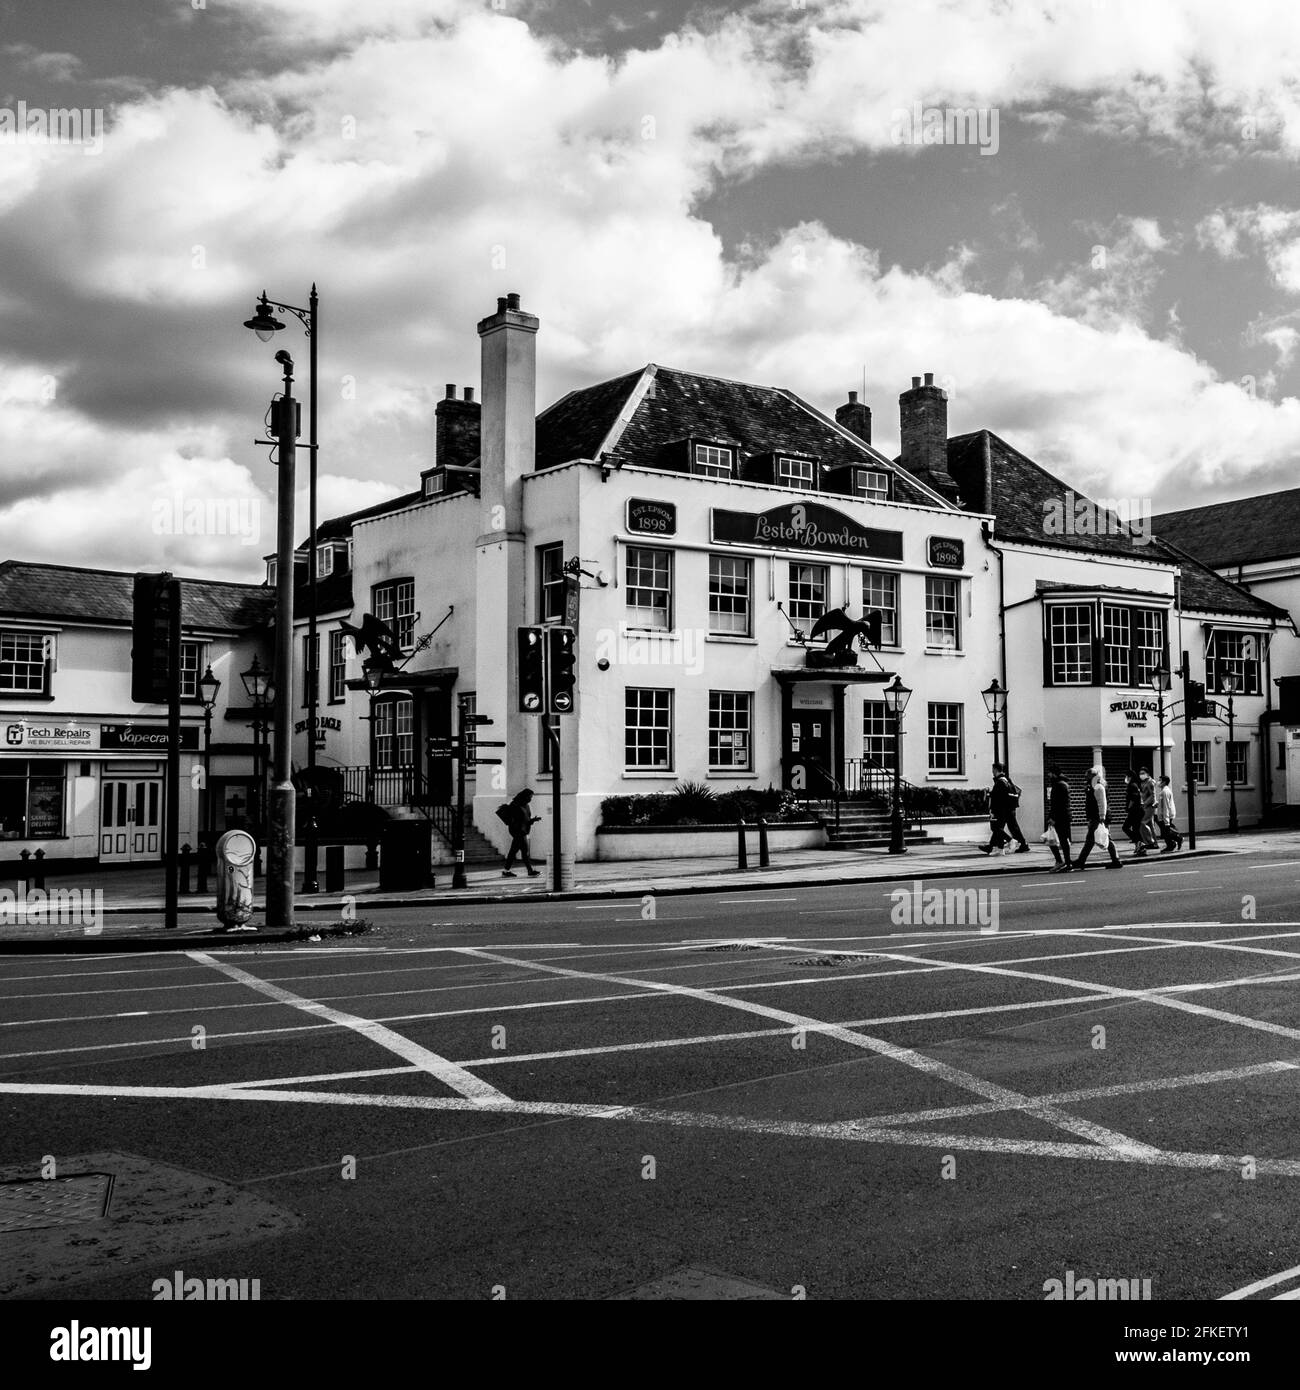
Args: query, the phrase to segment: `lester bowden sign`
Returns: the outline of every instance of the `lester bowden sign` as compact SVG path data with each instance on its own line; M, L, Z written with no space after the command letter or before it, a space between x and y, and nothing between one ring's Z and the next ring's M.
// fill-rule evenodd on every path
M818 502L781 504L759 514L711 509L711 540L718 542L847 554L894 560L902 560L902 533L864 527L848 516Z

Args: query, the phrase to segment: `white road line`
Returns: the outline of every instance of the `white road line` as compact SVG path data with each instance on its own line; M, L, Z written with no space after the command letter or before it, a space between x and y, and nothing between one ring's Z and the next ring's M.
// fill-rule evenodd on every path
M269 1090L232 1086L225 1090L154 1086L100 1086L0 1082L0 1093L193 1100L227 1100L463 1112L481 1115L546 1115L564 1118L606 1120L736 1132L780 1138L819 1139L957 1151L1009 1154L1034 1158L1063 1158L1198 1170L1239 1171L1241 1159L1232 1155L1156 1150L1144 1145L1106 1146L1090 1143L1027 1140L882 1128L865 1128L854 1122L828 1123L756 1119L698 1112L603 1104L506 1100L489 1108L462 1097ZM1267 1176L1300 1177L1300 1160L1255 1159L1257 1173Z
M1223 1296L1217 1301L1225 1301L1244 1300L1251 1294L1285 1281L1300 1273L1300 1265L1282 1272L1255 1282Z
M1300 1070L1300 1062L1286 1061L1273 1061L1230 1069L1124 1083L1050 1094L1039 1098L1055 1104L1071 1104L1097 1099L1106 1099L1122 1095L1141 1094L1242 1080L1289 1071ZM989 1102L957 1107L943 1107L911 1112L896 1112L864 1117L859 1122L871 1126L933 1122L937 1120L957 1119L1000 1112L1002 1108Z
M1265 864L1259 864L1239 866L1241 870L1260 870L1287 867L1293 867L1300 864L1300 860L1295 861L1283 861Z
M1176 876L1186 876L1199 874L1200 870L1192 870L1188 871L1156 871L1143 873L1143 877Z
M753 896L755 897L725 900L718 900L719 904L726 905L749 905L757 903L761 904L772 902L792 902L799 901L798 897L770 897L765 895Z
M895 954L891 958L904 962L954 966L962 971L1025 979L1066 988L1075 988L1094 992L1101 997L1130 999L1154 1004L1293 1039L1300 1039L1300 1030L1200 1005L1170 997L1171 993L1228 988L1244 984L1277 983L1295 980L1297 975L1277 975L1233 980L1158 987L1153 989L1127 989L1064 977L969 962L943 962L925 958Z
M752 1001L735 999L712 991L663 982L633 980L615 975L573 971L536 962L521 961L472 948L462 948L464 953L543 972L588 979L600 979L611 985L642 984L645 988L755 1013L888 1057L988 1099L1002 1099L1018 1093L910 1049L902 1048L870 1035L785 1010L775 1009ZM1025 1096L1027 1112L1056 1127L1128 1153L1155 1153L1151 1146L1055 1108L1036 1106Z
M216 970L280 1003L353 1030L369 1040L415 1064L461 1095L481 1103L494 1104L509 1100L499 1090L456 1064L377 1022L343 1012L283 989L244 970L196 951L186 953L192 960Z

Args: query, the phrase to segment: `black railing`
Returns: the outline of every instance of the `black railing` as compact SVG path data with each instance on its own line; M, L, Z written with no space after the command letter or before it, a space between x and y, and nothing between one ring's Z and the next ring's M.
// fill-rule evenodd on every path
M422 773L415 767L404 767L392 769L375 769L365 766L333 768L342 778L344 795L347 800L368 802L381 807L411 806L426 810L430 800L427 781Z
M828 767L814 759L804 759L811 780L820 785L806 790L796 798L813 815L833 821L835 830L840 830L840 808L844 801L878 801L887 809L892 810L894 790L894 774L892 769L872 759L845 759L843 780L835 777ZM914 785L901 777L899 783L904 822L919 828L923 822L923 813L919 804L920 798Z

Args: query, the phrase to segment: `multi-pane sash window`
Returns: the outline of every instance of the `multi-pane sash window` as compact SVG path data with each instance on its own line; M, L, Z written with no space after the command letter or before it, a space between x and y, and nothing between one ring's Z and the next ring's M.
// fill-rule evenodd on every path
M747 558L728 555L709 555L709 631L716 634L750 635L751 561Z
M1048 622L1051 680L1053 685L1088 685L1092 683L1093 668L1092 663L1094 606L1090 604L1055 604L1048 607Z
M693 472L707 476L728 478L732 476L733 466L733 451L729 448L697 443L694 447L693 462Z
M1158 610L1138 609L1133 612L1134 636L1134 685L1144 686L1148 684L1153 673L1165 664L1165 620L1163 612Z
M0 693L46 693L47 673L47 644L53 641L44 634L18 631L0 632Z
M628 624L635 627L667 629L671 627L671 551L640 547L629 547L627 551L626 577Z
M1155 670L1163 664L1165 651L1164 616L1161 611L1102 604L1103 661L1103 683L1107 685L1146 686Z
M205 643L184 640L181 644L180 694L182 699L200 699L199 681L205 665L204 660Z
M343 702L346 696L347 635L340 629L331 630L329 639L330 647L329 697L331 703Z
M862 575L862 606L865 613L875 609L881 613L881 645L886 646L898 646L898 577L896 573L881 571L865 570Z
M317 549L317 579L332 575L334 568L334 549L331 545Z
M672 766L672 715L673 693L670 689L648 688L627 688L625 696L625 763L628 770L657 770L670 771Z
M565 613L566 584L562 568L563 560L563 545L557 543L538 548L538 618L539 622L562 621Z
M865 700L863 706L863 756L869 763L892 770L894 766L895 746L893 717L885 701Z
M1239 682L1236 694L1257 694L1261 693L1259 652L1260 640L1255 634L1217 630L1212 635L1207 652L1207 687L1210 692L1224 694L1223 677L1229 674L1237 675Z
M376 586L373 591L372 610L375 617L388 625L394 634L398 645L404 651L413 645L414 623L415 619L414 580L410 579L391 582Z
M961 773L963 769L962 705L954 703L930 703L928 709L928 764L930 772L944 774Z
M1249 743L1245 741L1233 741L1227 745L1227 775L1230 782L1236 784L1244 784L1249 782Z
M412 767L414 760L413 730L414 724L414 701L409 698L379 700L374 706L376 769L387 770Z
M1191 745L1191 760L1194 778L1197 785L1209 785L1209 741L1194 741Z
M782 485L803 490L816 490L815 468L812 460L778 456L776 481Z
M926 577L926 624L927 646L960 649L960 631L958 605L959 588L957 579Z
M890 476L887 472L875 470L862 470L860 474L865 480L861 494L870 500L889 500L890 490Z
M748 770L750 766L752 695L747 692L711 691L709 699L709 765L712 770Z
M1111 605L1103 605L1103 649L1104 683L1110 685L1132 685L1132 653L1130 609Z
M791 562L789 566L789 617L796 626L806 624L810 626L823 616L826 610L826 599L828 584L828 567L824 565Z

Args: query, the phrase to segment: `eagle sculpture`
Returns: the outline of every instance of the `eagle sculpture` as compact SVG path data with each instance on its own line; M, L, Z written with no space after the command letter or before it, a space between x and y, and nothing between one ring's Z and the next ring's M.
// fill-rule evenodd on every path
M363 616L360 628L346 622L340 623L340 630L352 637L354 646L358 654L368 650L369 656L365 664L368 668L389 671L394 670L394 661L401 653L393 631L387 624L369 612Z
M855 666L857 659L853 649L856 638L866 650L868 645L880 647L882 618L879 611L868 611L862 620L854 620L840 607L822 614L811 630L810 639L834 633L823 652L818 654L820 658L819 664Z

